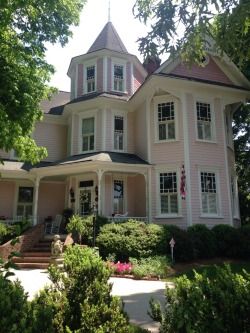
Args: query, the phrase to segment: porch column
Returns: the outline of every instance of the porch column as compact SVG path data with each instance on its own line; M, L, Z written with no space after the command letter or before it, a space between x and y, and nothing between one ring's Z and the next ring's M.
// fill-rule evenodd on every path
M104 172L103 170L99 169L98 171L97 169L98 185L98 215L101 215L102 211L102 205L101 207L102 203L102 176Z
M33 204L33 215L32 224L35 225L38 223L38 218L37 214L38 210L38 199L39 189L40 181L40 177L37 177L34 182L34 187Z
M145 192L146 198L146 216L149 223L150 221L149 217L150 213L150 209L149 206L150 208L149 197L149 177L148 172L143 174L144 175L145 183L145 190L146 194Z

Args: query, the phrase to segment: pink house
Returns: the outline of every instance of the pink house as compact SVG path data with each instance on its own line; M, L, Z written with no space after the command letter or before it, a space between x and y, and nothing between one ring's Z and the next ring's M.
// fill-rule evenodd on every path
M111 22L108 22L86 54L74 57L69 65L68 74L71 80L71 91L57 93L51 101L43 101L41 105L44 113L43 120L36 124L33 136L38 144L47 147L48 157L38 165L34 166L20 162L15 157L14 152L0 152L5 164L0 166L0 216L10 217L25 215L33 215L35 223L44 221L45 217L63 213L63 209L69 207L79 214L88 214L93 207L102 215L110 217L115 214L125 214L129 217L144 219L154 223L165 224L175 224L184 228L193 224L201 223L210 226L221 224L238 225L240 221L231 124L234 111L250 97L250 83L226 56L222 58L211 49L204 60L203 67L186 67L178 58L164 62L161 66L152 60L143 66L136 56L129 54Z

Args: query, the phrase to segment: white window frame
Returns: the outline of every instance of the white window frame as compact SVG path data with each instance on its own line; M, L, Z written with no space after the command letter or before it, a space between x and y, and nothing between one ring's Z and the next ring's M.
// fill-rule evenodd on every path
M127 81L126 74L126 61L125 61L121 59L116 58L112 58L111 64L112 68L112 74L111 78L112 84L111 83L112 91L113 91L121 93L125 93L127 92L127 88L126 79ZM123 67L123 90L119 90L115 89L114 84L114 68L115 66L119 66Z
M111 198L111 207L112 215L114 212L114 181L123 181L123 187L124 185L123 192L123 206L124 204L123 210L124 210L123 214L125 214L127 211L127 176L125 175L113 174L112 176L111 187L112 185Z
M196 133L196 140L200 142L215 143L216 143L215 126L215 118L214 107L214 103L211 99L197 98L196 98L194 102L195 121ZM209 104L210 105L211 123L211 139L203 139L199 138L198 133L198 126L197 107L197 103Z
M96 61L90 61L92 62L88 62L84 63L84 92L85 94L89 94L93 93L97 91L97 66ZM94 80L95 86L95 90L88 92L88 88L87 75L87 68L89 68L90 67L94 67L95 69L95 75Z
M96 130L97 122L97 110L91 110L93 111L84 112L83 114L79 115L79 142L79 150L78 148L79 154L81 154L95 152L96 150L96 139L97 128ZM83 141L81 140L83 139L82 132L82 122L84 119L88 119L89 118L94 118L94 148L93 150L83 151L82 148Z
M221 211L221 201L220 182L219 172L218 168L204 167L200 167L198 171L198 179L199 189L200 209L200 217L211 218L222 218ZM205 213L203 212L202 201L202 192L201 177L201 173L212 173L215 175L216 193L216 203L217 213Z
M179 134L178 131L178 102L176 98L171 95L172 96L166 95L162 96L158 96L154 97L153 102L154 100L154 117L155 127L154 125L155 133L155 143L165 143L178 141ZM174 104L174 122L175 134L175 138L171 139L166 138L165 140L160 140L159 137L159 123L160 125L158 118L158 105L161 104L167 103L171 103L172 101Z
M180 189L180 170L179 172L180 167L176 166L166 166L156 170L156 178L157 198L157 214L156 218L181 218L182 216L181 206ZM176 173L177 191L177 204L178 212L176 213L162 213L161 210L161 202L160 183L160 174L162 174L163 173Z
M119 110L113 110L112 113L112 144L113 150L119 152L123 152L127 151L127 114L125 111ZM114 135L115 133L115 119L116 115L118 117L123 117L123 149L115 149Z
M34 209L34 200L35 190L33 182L26 180L28 181L16 181L15 188L15 203L13 209L13 216L17 216L18 201L19 192L19 188L22 187L29 187L33 188L33 193L32 210L32 214L30 215L33 215Z

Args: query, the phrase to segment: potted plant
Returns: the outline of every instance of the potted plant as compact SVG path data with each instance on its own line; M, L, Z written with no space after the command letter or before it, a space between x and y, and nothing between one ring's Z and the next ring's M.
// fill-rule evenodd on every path
M93 217L91 216L82 217L78 215L74 215L69 219L69 223L68 223L66 228L68 232L72 233L74 239L74 234L77 234L78 241L77 242L82 245L82 240L89 245L91 244L93 228Z

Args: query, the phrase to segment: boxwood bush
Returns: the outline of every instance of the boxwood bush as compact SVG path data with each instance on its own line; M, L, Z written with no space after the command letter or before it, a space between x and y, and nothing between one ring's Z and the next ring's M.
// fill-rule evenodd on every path
M221 224L219 225L213 226L212 231L214 235L216 243L216 254L217 256L226 257L230 257L235 258L239 256L240 237L240 233L239 230L229 225L225 225Z
M196 273L192 281L185 276L181 277L176 280L175 288L166 290L166 306L164 312L161 312L159 304L151 302L152 316L156 321L161 321L160 333L188 332L197 333L203 332L206 333L214 332L219 333L233 333L237 332L246 333L250 332L250 318L249 314L250 306L250 275L245 272L241 275L232 273L228 265L222 268L216 267L214 278L209 278L206 273L200 274Z
M188 235L189 236L192 243L193 249L194 258L202 259L207 258L211 258L215 256L216 254L216 243L214 235L205 225L200 224L196 224L194 225L189 227L187 231Z
M100 253L103 258L107 258L110 254L115 254L117 260L126 261L131 257L139 258L146 257L166 252L163 228L161 226L154 224L147 224L133 220L129 220L128 222L117 224L112 223L103 226L100 230L100 232L97 238L97 244L99 247Z

